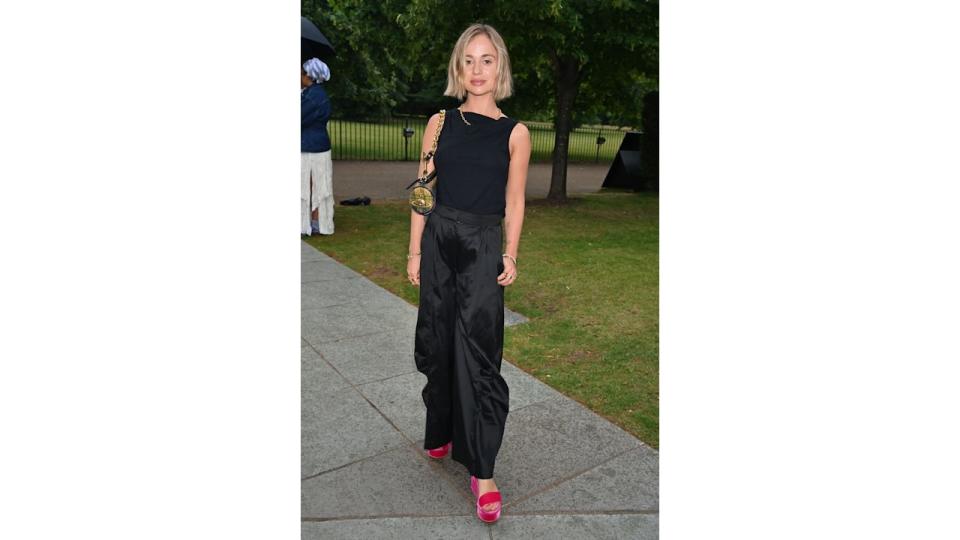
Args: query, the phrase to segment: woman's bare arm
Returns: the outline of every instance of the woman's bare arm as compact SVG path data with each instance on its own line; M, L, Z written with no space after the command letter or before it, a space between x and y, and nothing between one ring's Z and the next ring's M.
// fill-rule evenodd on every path
M509 139L510 159L506 191L505 226L505 233L506 243L504 252L516 259L517 257L525 210L525 192L531 148L531 142L528 128L523 123L518 123L514 128ZM516 276L516 266L512 260L504 256L505 271L498 277L498 282L505 286L511 284Z
M426 217L411 209L410 234L408 251L409 255L419 254L421 250L421 240L426 221ZM428 121L422 141L422 155L431 149L434 135L439 121L439 114L434 114ZM413 284L419 286L420 255L416 255L409 259L407 268L408 278ZM418 163L418 168L416 175L421 176L423 164L422 158ZM432 158L427 164L427 173L433 171L434 167Z

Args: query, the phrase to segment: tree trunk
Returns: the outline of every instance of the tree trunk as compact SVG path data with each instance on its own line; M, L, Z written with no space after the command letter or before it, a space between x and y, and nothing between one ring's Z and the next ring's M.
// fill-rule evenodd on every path
M573 106L578 90L580 67L577 59L568 57L562 58L554 57L554 63L556 78L555 143L552 159L552 169L550 189L547 198L552 201L563 203L566 199L566 182L569 147L569 136L572 124Z

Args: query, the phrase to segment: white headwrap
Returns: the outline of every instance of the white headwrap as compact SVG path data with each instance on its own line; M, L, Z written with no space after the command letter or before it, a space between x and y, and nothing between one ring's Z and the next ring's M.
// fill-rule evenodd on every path
M329 67L322 61L317 58L311 58L302 65L303 69L314 82L321 83L330 79L331 76Z

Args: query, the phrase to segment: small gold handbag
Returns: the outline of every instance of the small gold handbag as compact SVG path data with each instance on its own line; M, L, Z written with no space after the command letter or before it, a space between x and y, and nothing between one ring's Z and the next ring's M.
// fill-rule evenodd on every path
M423 164L423 173L408 186L407 189L413 188L410 193L409 200L411 208L416 212L422 215L429 215L434 209L436 204L435 189L428 185L437 175L436 168L427 175L427 165L431 158L433 158L436 152L439 137L444 123L445 115L445 110L439 111L439 120L430 151L423 154L422 158Z

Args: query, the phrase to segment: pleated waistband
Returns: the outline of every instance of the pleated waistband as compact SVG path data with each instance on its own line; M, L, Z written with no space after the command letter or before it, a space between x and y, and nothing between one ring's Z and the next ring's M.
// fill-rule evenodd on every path
M433 215L459 223L474 225L490 226L499 225L504 216L496 214L476 214L446 206L437 205L431 214Z

